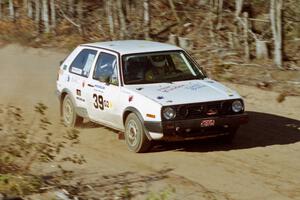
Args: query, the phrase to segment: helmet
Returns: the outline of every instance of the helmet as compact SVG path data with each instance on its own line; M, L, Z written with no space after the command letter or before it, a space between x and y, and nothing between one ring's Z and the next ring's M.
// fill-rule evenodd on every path
M167 64L167 60L165 55L152 55L154 56L150 56L150 60L152 65L155 67L163 67Z

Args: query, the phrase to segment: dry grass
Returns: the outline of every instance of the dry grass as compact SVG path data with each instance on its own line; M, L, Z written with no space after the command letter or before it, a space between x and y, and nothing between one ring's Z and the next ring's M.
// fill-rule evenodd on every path
M37 176L27 175L9 174L0 174L0 193L4 194L8 194L10 196L18 196L18 195L22 196L34 193L39 192L43 184L42 179L41 179Z
M41 103L34 106L34 111L35 115L30 122L24 118L24 114L20 108L13 106L6 106L0 105L0 153L0 193L11 195L24 195L36 192L38 192L44 183L43 179L44 175L33 175L32 166L44 163L52 163L53 167L57 163L70 162L76 164L83 164L86 160L80 155L64 151L64 150L79 143L79 131L72 129L67 129L62 126L57 132L58 135L55 135L50 128L52 124L47 117L47 106ZM71 175L70 171L64 170L60 165L58 165L53 169L57 171L50 176L54 176L59 177L58 182L65 177L66 174Z
M70 50L87 40L66 21L62 21L55 31L47 34L42 32L42 27L37 26L31 19L25 18L20 18L14 22L8 21L0 21L0 47L8 43L18 43L25 46L29 46L37 48L44 47L42 48L52 47L65 49Z
M34 21L24 18L22 18L13 23L9 21L0 21L0 38L5 41L12 42L17 42L24 45L30 45L33 41L35 37L37 34L36 27L33 22Z
M278 103L283 103L281 102L285 101L287 94L286 93L282 93L278 95L277 99L276 99Z

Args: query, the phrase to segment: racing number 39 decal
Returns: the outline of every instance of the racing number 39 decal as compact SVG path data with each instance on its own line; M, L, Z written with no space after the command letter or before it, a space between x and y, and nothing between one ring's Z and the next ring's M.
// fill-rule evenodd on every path
M93 98L95 99L94 106L96 109L100 108L98 109L104 110L104 103L103 96L101 95L93 94Z
M104 99L102 95L93 94L93 97L95 101L94 103L94 107L97 109L104 110L105 106L107 108L111 108L111 104L108 100L104 100Z

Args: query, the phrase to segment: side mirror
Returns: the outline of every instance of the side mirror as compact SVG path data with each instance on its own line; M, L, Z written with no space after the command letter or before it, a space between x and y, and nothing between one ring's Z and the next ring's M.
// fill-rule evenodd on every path
M105 82L103 83L109 84L110 82L110 75L100 75L98 79L100 82Z

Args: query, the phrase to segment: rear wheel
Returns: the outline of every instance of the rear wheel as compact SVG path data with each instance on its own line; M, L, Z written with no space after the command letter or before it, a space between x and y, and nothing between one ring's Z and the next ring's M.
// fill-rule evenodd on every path
M75 109L74 104L70 96L68 95L66 95L63 101L62 110L62 115L64 124L68 127L75 127L79 125L83 122L83 118L77 115Z
M127 118L125 124L125 140L128 147L130 151L132 151L138 153L146 152L150 150L151 146L151 142L147 137L145 133L145 131L141 122L135 113L130 113Z

